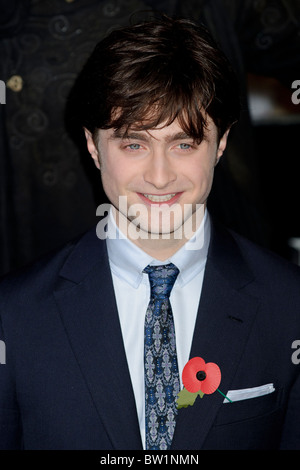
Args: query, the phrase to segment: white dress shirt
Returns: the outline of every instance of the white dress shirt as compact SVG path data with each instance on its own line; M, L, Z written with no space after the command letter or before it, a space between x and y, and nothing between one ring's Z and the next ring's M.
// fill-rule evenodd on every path
M191 345L201 292L210 236L210 224L209 217L206 210L201 225L193 237L169 259L162 261L154 259L138 247L120 232L116 224L111 210L107 219L107 247L124 344L132 384L135 398L142 441L145 448L145 410L144 379L144 322L146 310L150 299L150 289L148 275L141 271L149 264L161 264L174 263L180 271L170 296L175 326L176 343L180 381L183 367L189 359Z

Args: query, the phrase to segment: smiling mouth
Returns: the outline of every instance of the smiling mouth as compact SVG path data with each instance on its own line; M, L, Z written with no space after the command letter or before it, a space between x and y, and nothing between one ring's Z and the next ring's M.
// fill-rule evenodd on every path
M161 195L143 194L144 197L148 199L152 202L156 202L160 203L163 202L167 202L174 198L176 195L176 193L172 193L172 194Z

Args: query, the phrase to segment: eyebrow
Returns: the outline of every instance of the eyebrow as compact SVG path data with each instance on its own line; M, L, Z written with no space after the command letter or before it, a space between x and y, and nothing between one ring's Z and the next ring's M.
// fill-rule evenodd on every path
M109 139L112 140L124 139L141 140L139 141L149 142L151 139L150 135L147 132L143 131L139 131L135 132L133 131L123 132L121 128L120 130L116 129L110 137ZM175 142L173 141L182 140L192 140L194 141L195 139L183 131L175 134L166 135L164 139L166 143Z

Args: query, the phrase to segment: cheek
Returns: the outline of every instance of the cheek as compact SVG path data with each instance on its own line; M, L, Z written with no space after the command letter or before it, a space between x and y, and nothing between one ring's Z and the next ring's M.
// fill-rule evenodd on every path
M205 203L206 200L210 192L212 185L214 173L214 159L210 158L201 162L190 167L189 176L190 182L192 183L194 198L197 203Z
M100 157L101 167L101 175L102 185L105 192L109 199L115 203L116 195L119 191L119 180L120 176L118 170L118 166L113 164L115 163L103 152Z
M216 145L212 145L212 143L204 142L200 145L202 146L198 153L190 160L188 165L183 166L182 170L196 186L210 184L213 177L216 162L217 150Z
M116 196L123 195L126 191L130 184L134 179L135 172L132 170L134 170L124 159L120 158L113 158L113 156L104 160L101 170L102 185L107 195L115 198Z
M115 200L115 196L120 192L120 185L119 176L117 172L112 168L109 168L111 167L105 165L101 169L101 177L103 189L110 200L113 201Z
M203 165L199 166L195 165L195 166L190 172L190 178L195 188L199 188L211 186L212 181L214 173L214 166L210 165Z

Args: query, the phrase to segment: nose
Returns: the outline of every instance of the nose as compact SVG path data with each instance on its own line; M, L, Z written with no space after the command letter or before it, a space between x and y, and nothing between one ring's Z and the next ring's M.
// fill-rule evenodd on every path
M170 157L162 150L156 150L152 152L151 158L148 161L146 169L144 173L144 178L145 182L149 183L157 189L163 189L168 187L172 183L176 180L177 176L175 170Z

